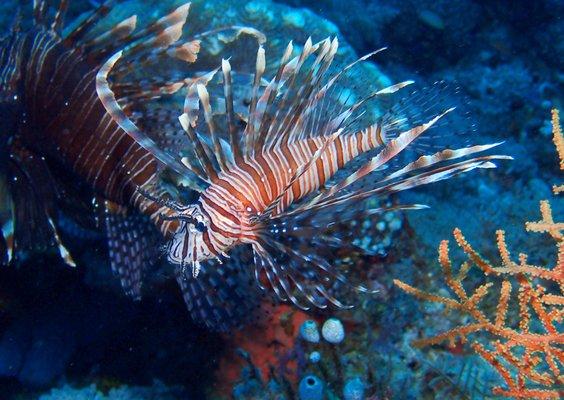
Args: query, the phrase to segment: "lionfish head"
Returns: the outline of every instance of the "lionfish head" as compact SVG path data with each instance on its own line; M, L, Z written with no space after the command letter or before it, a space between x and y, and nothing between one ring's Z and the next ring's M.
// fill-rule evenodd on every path
M227 252L238 242L239 230L232 225L227 228L233 234L226 238L215 228L224 226L221 215L205 209L201 199L196 203L190 204L184 204L178 201L166 199L154 195L138 186L137 192L146 199L160 206L159 216L161 220L175 223L173 235L166 248L167 261L175 266L180 267L183 275L190 266L195 279L201 270L201 263L207 260L216 259L219 263L223 263L221 257L228 258Z

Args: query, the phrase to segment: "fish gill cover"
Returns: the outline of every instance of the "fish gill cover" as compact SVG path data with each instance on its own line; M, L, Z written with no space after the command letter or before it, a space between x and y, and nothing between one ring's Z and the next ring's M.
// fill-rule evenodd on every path
M117 372L110 367L121 359L127 366L160 344L160 334L175 335L179 347L187 343L205 357L206 347L216 342L198 339L198 329L186 320L182 329L159 329L146 319L142 330L157 332L154 342L136 347L135 356L79 357L79 364L107 367L97 376L121 376L125 383L163 377L197 397L231 392L233 396L312 396L315 394L353 398L381 392L385 397L399 386L378 387L391 380L363 367L369 359L367 345L392 349L402 332L387 337L377 333L387 323L384 311L402 303L390 295L387 278L401 266L423 259L424 250L409 247L431 241L441 231L428 223L410 226L398 211L422 207L419 201L388 195L476 168L492 168L491 160L505 156L480 156L470 160L451 161L492 147L475 143L497 142L468 134L462 89L426 75L427 88L412 90L410 76L400 69L394 86L370 61L346 66L357 58L349 47L330 37L338 33L334 25L319 19L311 11L292 9L269 2L208 2L191 4L189 24L180 40L189 7L171 2L168 13L151 8L150 2L100 5L93 17L81 17L62 33L63 41L55 33L61 25L60 13L36 3L35 20L46 28L27 27L29 20L16 25L3 53L7 64L3 90L9 191L4 213L5 254L17 265L41 264L43 261L35 250L53 245L68 264L86 265L90 281L107 293L108 280L98 271L106 264L99 243L107 242L111 266L129 295L143 299L135 312L150 317L150 310L167 310L158 317L162 324L170 318L179 319L165 276L175 274L194 321L224 331L229 346L223 351L217 347L209 351L222 354L218 374L219 387L203 387L193 380L199 354L182 358L163 353L162 361L188 362L182 373L171 364L165 370L137 374L126 367ZM42 373L41 356L47 364L49 355L36 346L70 321L77 326L62 346L60 338L49 343L52 358L61 355L58 370L62 372L77 350L100 342L102 335L93 332L85 342L82 324L96 324L96 318L48 318L34 330L33 301L13 290L4 338L7 375L27 385L46 385L61 372ZM348 323L330 318L323 325L323 338L330 344L304 354L304 343L296 341L299 323L307 318L337 313L336 309L356 304L356 310L337 314ZM458 382L445 375L444 382L420 378L414 390L443 391L445 381L464 388L481 380ZM436 10L420 10L418 20L438 31L446 28ZM38 265L30 279L28 271L5 273L6 279L41 280ZM418 217L448 220L448 204ZM469 199L459 185L475 186L477 179L452 181L460 194L450 199ZM20 74L23 58L39 66L37 74ZM174 267L153 265L164 242L163 255ZM63 302L50 301L52 309L68 314ZM492 195L482 191L496 175L481 179L481 197ZM23 341L16 327L36 332ZM135 342L135 334L126 337L119 347ZM100 391L120 384L98 382ZM416 240L411 236L426 225L425 233ZM74 286L80 285L76 272L69 272ZM415 365L409 369L421 374L428 369ZM254 322L239 330L235 328L249 318ZM302 311L314 307L325 311L306 314ZM62 298L60 281L51 281ZM43 77L52 74L51 83L44 87ZM389 51L377 55L385 64ZM242 347L235 358L230 349Z

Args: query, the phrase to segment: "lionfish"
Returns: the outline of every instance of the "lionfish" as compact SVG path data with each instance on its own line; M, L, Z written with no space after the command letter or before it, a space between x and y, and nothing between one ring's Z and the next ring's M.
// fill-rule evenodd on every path
M205 34L178 44L190 4L185 4L136 33L134 16L95 36L89 34L115 3L107 0L68 33L62 34L62 20L68 1L62 0L52 20L48 22L46 1L34 1L35 22L31 30L22 31L17 23L0 44L0 70L2 127L0 149L3 153L9 210L0 214L7 258L12 260L15 250L55 244L68 264L74 263L60 236L57 208L76 210L73 191L91 188L97 204L102 206L112 269L117 273L126 292L135 298L141 295L141 277L157 259L155 233L168 241L165 251L192 315L211 327L225 330L238 318L250 312L251 287L244 277L250 271L258 288L271 288L277 298L303 308L349 307L336 294L341 288L368 291L362 284L353 283L332 258L334 251L355 248L335 231L337 224L363 220L387 211L424 208L417 204L372 207L370 199L388 196L407 189L448 178L478 168L492 168L494 160L510 158L502 155L474 155L494 147L500 143L440 150L402 165L400 155L417 146L454 108L445 108L423 121L410 115L410 106L403 103L371 121L367 109L371 101L387 97L413 83L408 81L379 89L358 101L334 101L335 95L348 89L342 82L355 66L380 51L371 53L337 72L331 67L338 50L338 39L327 39L315 44L309 38L299 52L290 41L269 80L262 34L250 28L232 27L235 37L248 32L259 41L255 67L246 90L238 90L229 59L223 59L217 69L174 80L160 75L142 76L172 57L190 63L201 61L200 40ZM185 92L184 109L179 117L168 108L150 106L152 102ZM198 194L196 202L185 201L176 188L170 189L159 183L164 175L173 175L175 183Z
M493 160L511 158L503 155L473 155L489 150L500 143L441 150L408 163L394 162L403 151L437 125L453 108L447 108L416 125L408 126L418 118L404 116L405 105L393 108L373 121L365 122L365 107L371 100L391 95L414 82L406 81L376 90L358 101L332 101L343 77L358 64L384 49L370 53L333 74L331 68L339 46L338 40L329 38L314 44L310 38L297 53L292 42L288 44L271 78L264 77L267 66L264 46L258 48L248 110L242 115L234 111L234 95L231 62L224 58L218 68L187 85L183 111L178 118L190 146L186 148L162 147L130 119L115 97L107 78L124 55L121 51L114 54L97 73L97 91L106 110L128 135L161 162L182 175L184 184L200 195L194 203L155 197L141 188L137 191L144 197L161 205L161 220L174 222L166 252L169 263L175 265L185 279L198 279L202 266L212 261L219 270L232 261L231 253L241 247L251 248L253 261L247 268L253 270L256 283L264 290L268 285L281 301L289 301L304 311L312 307L325 308L330 304L340 308L350 307L334 295L338 285L361 291L370 291L364 285L351 283L330 257L320 256L324 252L352 245L327 229L338 224L363 219L389 211L421 209L425 205L411 204L377 207L365 206L368 200L445 179L479 168L494 168ZM351 171L347 168L367 154L373 155ZM366 126L357 129L358 122Z

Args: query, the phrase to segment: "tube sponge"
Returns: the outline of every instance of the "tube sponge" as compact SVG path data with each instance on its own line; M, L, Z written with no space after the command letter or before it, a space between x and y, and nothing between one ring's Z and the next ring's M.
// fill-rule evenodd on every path
M314 375L306 375L301 380L298 388L299 398L301 400L322 400L324 391L324 385L322 381L318 377Z
M322 331L323 338L328 342L333 344L337 344L343 341L345 337L344 327L341 321L335 318L330 318L323 324Z
M300 337L304 340L308 342L314 343L318 343L320 341L320 337L318 329L318 326L316 322L312 320L305 320L300 327Z

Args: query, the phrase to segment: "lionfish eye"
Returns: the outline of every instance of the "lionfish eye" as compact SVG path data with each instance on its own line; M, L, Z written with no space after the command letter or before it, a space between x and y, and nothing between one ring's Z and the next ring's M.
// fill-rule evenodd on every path
M207 229L206 225L202 222L197 222L195 225L196 230L202 233L206 231Z

